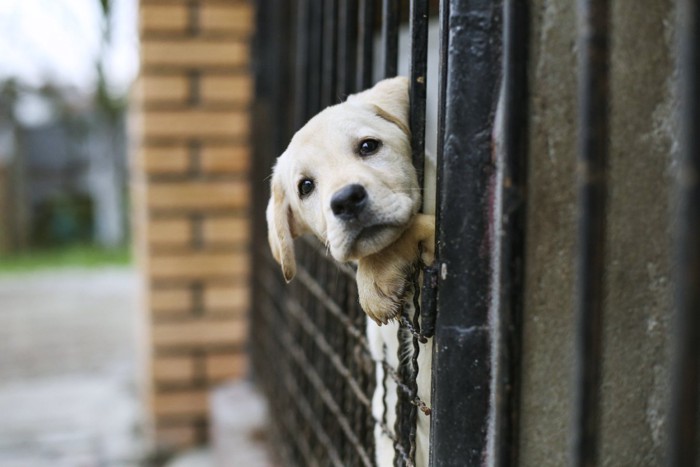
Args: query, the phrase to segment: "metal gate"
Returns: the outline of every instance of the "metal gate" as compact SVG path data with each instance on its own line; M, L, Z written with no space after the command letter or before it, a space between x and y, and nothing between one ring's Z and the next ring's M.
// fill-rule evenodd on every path
M353 269L335 264L316 240L298 239L298 279L286 286L267 246L264 213L269 193L265 181L277 155L282 153L294 132L321 109L373 84L375 54L382 56L381 77L397 73L398 31L403 17L411 26L411 125L415 167L423 167L428 16L439 14L440 36L436 266L425 274L420 321L401 320L404 331L414 335L412 346L419 350L423 338L434 333L430 465L518 465L518 406L524 257L528 82L528 2L521 0L382 1L364 0L258 0L257 5L256 73L254 195L254 258L252 350L256 378L270 401L274 442L285 465L374 465L373 426L371 407L375 371L365 335L365 317L358 303ZM604 255L609 82L609 5L605 0L579 0L579 163L576 357L572 465L597 465L599 415ZM669 465L694 465L696 453L700 300L699 197L698 35L700 20L696 2L681 2L684 13L682 92L688 105L683 113L680 231L678 243L678 325ZM398 465L413 465L416 407L415 360L387 376L397 380L400 396L395 444ZM381 37L381 46L375 51L376 36Z

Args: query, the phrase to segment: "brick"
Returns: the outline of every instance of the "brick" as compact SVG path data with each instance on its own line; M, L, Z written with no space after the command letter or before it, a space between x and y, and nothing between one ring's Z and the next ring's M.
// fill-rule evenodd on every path
M182 139L216 137L233 138L247 137L250 131L248 114L244 111L219 111L192 109L187 110L167 111L145 111L142 116L144 138L159 138Z
M175 32L184 32L188 27L189 18L187 4L182 3L178 4L142 4L140 11L140 23L142 31Z
M182 68L205 67L224 68L248 66L249 56L248 46L245 41L237 40L222 41L203 38L189 38L180 40L146 40L141 43L141 59L143 67L147 68L154 67Z
M224 277L229 278L242 277L247 274L249 267L248 255L244 252L222 253L196 253L152 257L150 261L150 271L152 279L198 279Z
M227 32L245 35L251 35L253 27L253 9L251 5L246 3L231 4L211 3L204 3L200 9L200 28L206 32Z
M187 147L180 145L179 146L157 147L143 147L138 156L138 165L148 174L181 174L187 172L190 166L190 159Z
M160 103L164 102L173 103L185 103L189 97L190 91L189 79L183 75L142 75L139 82L141 88L144 102L149 103Z
M208 411L208 394L206 390L194 390L190 391L184 391L161 393L155 394L153 401L153 408L156 416L200 416L205 415Z
M203 75L200 82L200 96L205 103L232 103L248 105L251 101L253 91L251 78L246 74L231 74L227 75Z
M152 209L227 209L244 208L248 205L250 196L247 183L242 181L194 181L190 182L167 182L151 183L147 191L147 205Z
M247 335L247 322L242 319L228 319L224 320L218 319L194 319L174 322L154 323L152 327L152 334L154 346L162 348L173 347L199 347L213 345L242 345Z
M194 378L194 363L191 357L157 357L153 360L152 367L152 374L155 381L162 383L179 383L192 381Z
M148 225L148 239L150 244L160 246L186 246L191 242L192 232L191 224L188 219L181 218L175 219L160 219L150 221Z
M214 217L212 218L206 218L203 223L203 235L205 243L224 244L238 244L247 243L249 239L250 222L244 218L228 218Z
M204 291L204 307L208 310L231 309L247 309L250 301L249 290L247 284L233 284L225 286L217 286L211 285L206 287Z
M152 289L149 294L150 298L150 308L155 313L177 311L189 311L192 307L192 295L189 288L172 288L170 289Z
M250 166L250 149L246 146L239 145L235 146L205 146L201 154L201 166L203 171L209 173L247 173Z
M205 373L208 380L215 383L228 379L237 379L244 376L248 369L247 364L248 360L244 353L241 352L232 354L211 354L206 357L205 362Z

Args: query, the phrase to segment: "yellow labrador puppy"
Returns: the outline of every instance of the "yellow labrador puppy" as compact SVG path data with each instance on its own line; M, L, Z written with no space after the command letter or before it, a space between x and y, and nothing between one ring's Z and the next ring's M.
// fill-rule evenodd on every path
M400 77L382 81L369 90L350 96L346 102L327 108L314 117L294 135L291 142L274 167L271 185L271 198L266 211L271 249L288 282L296 272L293 238L306 233L314 233L326 246L338 262L356 261L359 299L363 309L374 322L368 322L366 332L375 367L376 388L372 398L372 413L375 420L376 461L379 466L393 466L397 394L397 384L392 378L385 378L384 360L396 370L399 364L398 316L410 290L408 279L422 249L424 263L429 264L433 262L434 216L419 214L421 198L415 170L411 162L408 80ZM430 405L431 344L427 343L419 353L418 396ZM416 466L428 465L429 417L418 414L416 439ZM380 421L385 417L386 425L382 427Z
M357 280L360 303L367 315L379 324L386 324L400 313L407 291L407 278L418 257L421 243L426 263L433 261L434 216L418 214L421 202L420 190L411 160L410 135L408 119L408 79L401 77L383 80L369 90L350 96L346 102L327 108L314 117L294 135L287 149L278 159L273 171L270 200L266 212L271 250L288 282L293 278L296 270L293 243L294 237L311 232L325 243L334 259L340 262L356 261L357 265Z

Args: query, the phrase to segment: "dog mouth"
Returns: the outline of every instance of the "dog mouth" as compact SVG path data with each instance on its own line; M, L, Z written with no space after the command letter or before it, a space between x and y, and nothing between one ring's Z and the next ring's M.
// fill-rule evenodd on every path
M358 232L353 241L354 243L365 240L368 241L375 239L388 229L395 228L399 226L388 224L378 224L362 228L359 232Z
M378 253L396 241L407 227L415 211L409 198L399 198L380 209L364 209L356 218L339 221L335 216L326 233L329 242L331 253L335 259L342 262L350 260L355 260Z
M399 236L402 229L400 225L387 223L382 223L361 228L357 232L349 241L349 252L357 258L370 255L381 251L395 241Z

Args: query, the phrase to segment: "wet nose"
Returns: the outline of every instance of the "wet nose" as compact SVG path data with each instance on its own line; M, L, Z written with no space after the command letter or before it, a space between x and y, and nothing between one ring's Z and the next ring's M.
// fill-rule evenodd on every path
M342 220L349 220L356 219L367 203L367 193L364 187L358 184L352 184L344 187L337 191L331 198L331 208L335 216Z

